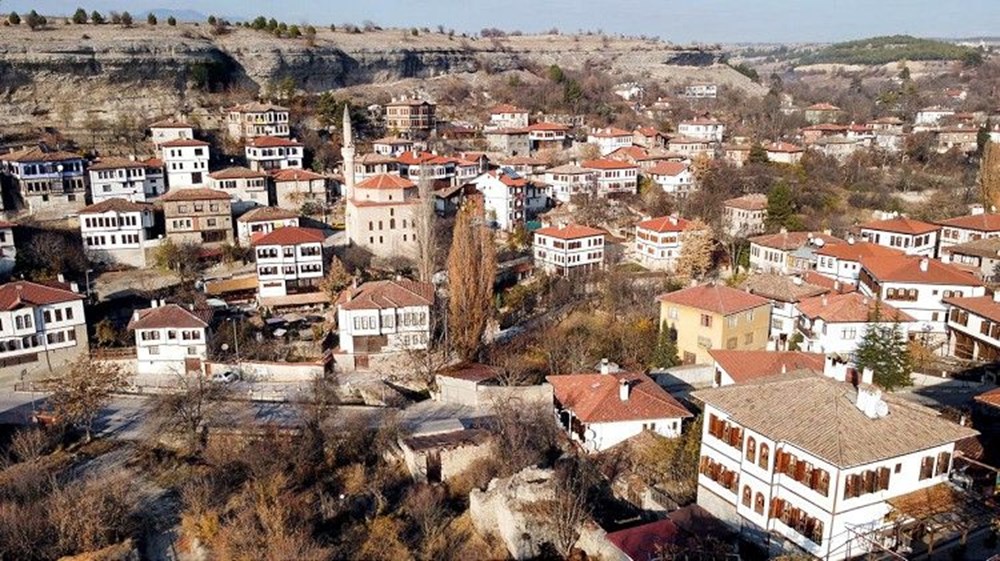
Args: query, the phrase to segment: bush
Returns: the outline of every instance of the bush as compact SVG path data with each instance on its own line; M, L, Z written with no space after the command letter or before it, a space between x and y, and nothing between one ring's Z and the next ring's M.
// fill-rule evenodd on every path
M217 24L218 20L217 19L214 15L210 15L209 17L208 15L207 22L208 24L213 26Z
M86 12L83 8L77 8L73 15L71 19L72 23L80 25L86 24L88 20L88 16Z
M153 26L157 25L158 23L157 17L152 13L147 14L147 24Z
M167 24L170 26L176 26L177 22L176 18L173 16L169 16L167 20Z
M133 18L131 14L127 11L126 11L121 14L121 24L127 27L133 25Z
M92 24L99 25L105 23L105 20L101 13L95 10L90 14L90 20Z
M35 10L31 10L24 18L26 24L33 30L40 28L46 24L46 19L38 14Z
M11 12L7 19L7 22L12 25L19 25L21 21L20 16L15 12Z

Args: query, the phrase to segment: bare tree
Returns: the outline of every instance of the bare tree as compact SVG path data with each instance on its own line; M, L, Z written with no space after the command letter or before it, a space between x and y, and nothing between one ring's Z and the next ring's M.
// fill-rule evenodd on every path
M460 210L455 226L452 245L448 260L449 296L449 336L455 350L465 360L474 360L479 350L487 323L493 312L493 293L496 271L496 256L492 232L484 222L482 206L469 201Z
M129 376L120 366L109 362L92 360L85 354L69 365L66 373L50 383L53 392L49 400L57 417L64 422L82 428L85 433L85 441L90 441L92 437L93 425L102 408L110 402L111 394L124 388L128 384Z
M435 205L432 181L429 171L421 163L418 190L420 201L416 208L414 222L419 250L418 263L419 281L431 283L435 267L437 247L435 232Z
M233 395L231 386L221 383L213 383L201 374L177 374L177 391L159 396L153 402L151 420L159 433L167 431L181 431L190 454L197 455L203 451L207 432L206 423L219 417L225 409L225 400Z
M985 205L1000 208L1000 145L993 142L987 142L985 146L984 153L980 164L979 177L982 198Z
M712 233L708 226L699 220L693 220L685 230L680 235L682 246L676 265L676 273L682 277L695 278L701 278L710 270L712 263L712 254L713 244Z

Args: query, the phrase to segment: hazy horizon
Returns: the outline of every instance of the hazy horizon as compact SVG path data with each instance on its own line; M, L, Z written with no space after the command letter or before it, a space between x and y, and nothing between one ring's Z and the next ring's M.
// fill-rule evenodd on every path
M192 0L178 0L168 6L151 1L100 1L84 4L62 0L12 0L0 3L0 12L37 10L42 14L69 15L80 5L87 10L144 12L157 9L182 10L247 19L262 15L290 23L337 24L370 20L384 27L444 27L471 34L488 27L536 33L555 27L566 33L592 30L613 34L648 35L675 42L736 43L765 43L830 42L880 35L907 34L925 37L956 38L1000 35L1000 11L993 0L966 0L944 4L927 0L841 0L817 1L758 0L752 3L734 0L704 0L697 2L622 0L612 5L590 0L552 0L542 3L523 0L509 0L502 4L502 17L498 17L498 3L479 0L425 0L419 3L406 3L399 0L371 0L365 3L320 3L309 0L288 0L280 4L266 3L249 9L246 2L227 0L205 3Z

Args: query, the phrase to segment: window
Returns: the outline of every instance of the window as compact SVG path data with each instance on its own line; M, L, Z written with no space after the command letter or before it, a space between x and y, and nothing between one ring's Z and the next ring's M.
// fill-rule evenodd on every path
M942 452L937 455L936 470L936 474L939 475L947 473L949 470L951 462L951 454L947 452Z
M764 497L762 493L758 492L755 497L754 504L754 509L755 513L760 514L764 514L764 508L765 504Z
M151 355L158 355L160 354L160 350L158 346L152 346L148 347L148 353Z
M701 314L700 323L702 327L712 327L712 316L707 314Z
M922 458L919 479L920 480L924 480L933 477L934 469L934 457L929 456Z
M755 463L756 459L756 440L752 437L748 437L747 441L746 452L745 456L747 461L751 463Z
M742 491L742 502L743 506L750 508L752 501L752 492L749 486L745 485Z
M746 333L744 336L744 343L745 345L749 345L753 343L753 334L752 332L750 333Z
M769 447L766 443L762 443L760 447L760 452L758 462L759 467L766 470L769 469Z
M738 346L738 338L736 337L732 337L727 340L726 345L726 349L731 350L735 350Z

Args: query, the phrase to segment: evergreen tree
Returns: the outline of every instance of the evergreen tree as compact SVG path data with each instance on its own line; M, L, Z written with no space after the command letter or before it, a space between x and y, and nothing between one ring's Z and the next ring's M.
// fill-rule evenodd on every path
M267 28L267 19L262 16L257 16L251 24L251 28L255 30L262 30Z
M133 23L133 18L130 12L126 11L121 14L121 24L129 28Z
M154 13L149 13L147 16L147 24L151 26L154 26L158 24L158 20Z
M173 16L169 16L167 20L167 24L170 26L176 26L177 22L176 18Z
M88 16L85 10L81 7L76 10L73 15L71 21L75 24L80 24L78 25L86 24L88 20Z
M15 12L11 12L8 17L7 20L11 25L19 25L21 21L20 15Z
M769 158L766 149L758 143L755 143L751 148L748 157L748 163L769 163Z
M681 364L678 356L677 341L677 330L670 326L664 321L661 325L656 347L651 358L651 366L655 368L669 368Z
M92 24L98 25L103 24L105 21L103 16L98 11L94 10L90 16L90 20Z
M37 29L45 24L45 18L39 15L36 10L31 10L24 18L25 23L33 30Z
M860 373L867 368L873 370L873 383L889 391L911 385L912 361L907 342L897 321L887 324L882 317L877 304L861 341L855 351L854 365Z
M768 199L766 225L769 229L773 230L789 226L794 217L794 205L792 193L788 185L783 181L779 181L771 190L768 194Z
M981 157L983 156L986 146L990 141L990 132L991 124L989 120L987 120L986 124L980 127L977 132L977 150L976 154Z

